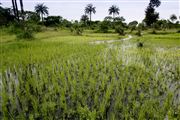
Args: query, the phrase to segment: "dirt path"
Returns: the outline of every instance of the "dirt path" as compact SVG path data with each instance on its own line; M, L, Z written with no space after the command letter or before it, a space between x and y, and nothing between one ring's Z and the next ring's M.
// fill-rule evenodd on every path
M97 41L89 42L92 44L99 44L108 43L119 42L129 40L133 37L130 35L129 34L127 38L125 38L118 40L105 40Z

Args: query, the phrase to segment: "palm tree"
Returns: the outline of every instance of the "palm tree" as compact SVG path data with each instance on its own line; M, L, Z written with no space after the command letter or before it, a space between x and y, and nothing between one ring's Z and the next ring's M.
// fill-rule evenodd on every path
M118 7L114 5L113 5L109 8L108 12L109 10L109 15L113 15L113 19L114 19L116 14L119 15L119 11L120 11L119 7Z
M35 6L35 10L38 15L40 16L42 21L43 21L43 15L48 15L49 14L48 9L47 5L46 7L42 2L42 4L38 4Z
M90 23L91 21L92 12L94 15L96 12L95 8L96 9L96 7L95 7L91 4L88 4L85 8L85 13L89 14L90 18Z

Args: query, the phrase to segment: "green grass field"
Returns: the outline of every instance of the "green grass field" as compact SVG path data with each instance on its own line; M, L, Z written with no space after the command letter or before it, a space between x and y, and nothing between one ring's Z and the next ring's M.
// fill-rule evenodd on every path
M0 62L0 68L1 72L0 77L2 83L0 83L1 90L0 105L2 109L0 114L5 114L4 119L87 119L91 120L100 119L110 119L108 120L124 119L128 120L135 119L156 119L160 120L169 119L180 119L180 35L173 30L165 31L158 31L157 34L150 34L149 31L144 31L141 37L136 36L132 34L132 38L126 41L120 40L129 36L120 36L114 33L96 33L92 31L85 31L82 36L78 36L72 35L68 30L57 30L49 29L35 35L35 39L30 41L17 40L15 36L7 33L6 30L0 30L1 37L0 45L1 49ZM98 44L91 44L91 42L111 40L119 40L119 42ZM137 42L142 42L144 47L140 48L137 47Z

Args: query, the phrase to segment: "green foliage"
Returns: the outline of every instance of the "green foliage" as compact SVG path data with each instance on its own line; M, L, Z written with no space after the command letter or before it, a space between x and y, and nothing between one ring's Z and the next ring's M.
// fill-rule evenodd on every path
M161 1L159 0L150 0L149 6L155 7L159 7L161 5Z
M14 21L15 18L14 17L11 13L11 9L9 8L4 8L0 6L0 26L9 24L10 22Z
M131 34L133 31L134 29L135 31L137 24L138 26L138 22L137 21L133 21L129 23L128 26L131 30Z
M125 35L125 32L123 27L122 26L118 26L116 27L115 28L115 32L119 34L120 35Z
M40 20L40 16L36 13L31 11L25 11L24 13L24 17L25 21L27 21L32 22L37 24Z
M28 22L20 22L18 23L14 23L9 25L8 29L9 33L14 34L16 35L18 40L21 39L33 39L34 37L34 33L41 32L42 30L42 26L40 25L34 24L36 23Z
M147 25L147 26L151 26L153 23L157 22L157 21L159 18L159 13L155 12L155 8L151 7L153 6L148 6L145 12L145 19L144 20Z
M9 24L8 29L9 33L12 34L17 34L21 32L21 29L23 29L23 25L16 22Z
M81 18L81 22L83 22L84 26L87 26L89 19L90 18L86 15L82 15Z
M141 48L145 45L141 42L138 42L137 45L138 48Z
M45 20L44 24L47 26L57 26L61 23L63 18L60 16L47 16L49 17L45 18Z
M91 23L91 19L92 13L95 14L96 12L96 7L93 6L93 4L88 4L85 8L85 13L88 14L89 14L90 18L89 16L90 20L90 24Z
M115 6L117 5L113 5L109 8L108 12L109 10L109 15L113 15L113 20L115 17L115 15L119 15L119 11L120 11L119 7Z
M41 17L42 22L43 20L43 15L48 15L49 14L48 10L49 8L45 5L44 4L44 3L40 4L37 4L35 7L35 11L39 16L40 17Z
M34 38L34 36L33 29L30 27L29 26L25 27L20 33L17 33L17 39L25 39L30 40Z
M141 29L138 29L136 35L138 36L142 36Z
M99 31L104 33L108 33L110 23L108 21L104 21L100 23L99 27Z
M69 21L65 19L64 18L60 24L61 27L71 28L72 27L72 23Z
M74 23L72 27L70 28L71 32L77 35L82 35L83 31L83 30L82 26L78 23Z

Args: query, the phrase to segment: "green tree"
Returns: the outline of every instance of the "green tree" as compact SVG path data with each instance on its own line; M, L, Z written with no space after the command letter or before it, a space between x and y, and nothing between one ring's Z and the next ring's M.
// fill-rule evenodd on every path
M0 6L0 27L2 25L6 25L10 22L14 20L14 16L15 15L11 14L11 9L9 8L4 8Z
M128 26L131 30L131 32L137 28L135 27L139 24L138 23L137 21L133 21L129 23Z
M161 3L159 0L150 0L150 2L148 6L145 11L145 19L144 20L147 25L147 26L151 26L153 23L157 22L157 21L159 17L159 13L155 12L155 7L159 7Z
M40 16L35 12L29 11L24 11L24 19L28 21L37 22L40 20Z
M115 17L114 20L116 22L124 22L125 20L125 18L123 17Z
M112 22L113 20L114 19L110 16L106 16L104 19L104 21L107 21Z
M86 15L82 15L81 17L81 21L85 24L87 24L87 23L89 19L90 18Z
M159 13L155 12L155 10L152 6L148 6L145 12L146 16L145 15L145 20L144 20L147 25L147 26L151 26L153 23L157 22L157 21L159 17Z
M124 23L125 19L124 17L116 17L114 18L113 27L116 28L116 26L121 26L125 28L127 27L126 23L125 22Z
M85 8L85 13L89 14L90 18L89 16L90 20L91 23L91 19L92 13L95 14L96 12L96 7L93 6L93 4L88 4Z
M46 7L42 2L42 4L38 4L35 6L35 10L38 15L40 16L42 21L44 20L43 17L43 15L48 15L49 14L48 9L47 5Z
M120 9L115 5L113 5L109 8L108 12L109 10L109 15L113 15L113 20L115 17L115 15L119 15L119 13Z
M149 6L155 7L159 7L161 5L161 1L159 0L150 0Z
M102 21L99 26L99 31L105 33L107 33L110 25L109 21Z
M45 25L48 26L55 26L60 25L61 20L62 22L62 17L60 16L47 16L49 17L45 18Z

